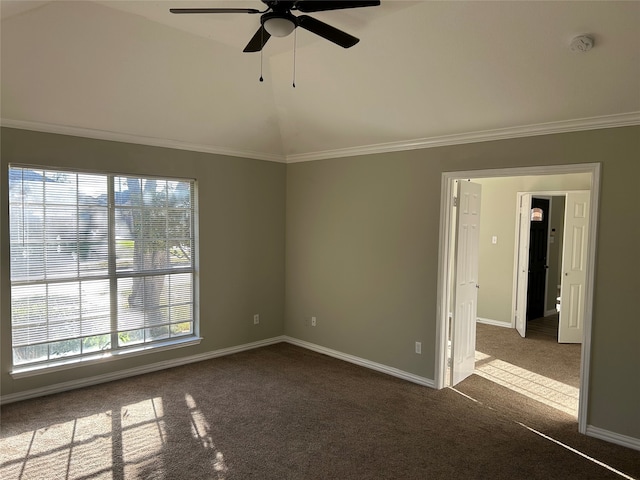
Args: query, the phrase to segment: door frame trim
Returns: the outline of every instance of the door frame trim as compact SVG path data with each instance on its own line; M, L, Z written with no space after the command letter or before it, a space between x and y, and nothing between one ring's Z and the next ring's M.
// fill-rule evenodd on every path
M591 339L595 275L595 260L597 248L597 223L599 208L599 199L601 168L600 162L587 164L558 165L493 169L484 169L442 173L441 186L440 218L436 318L436 333L434 383L437 389L446 387L448 348L449 303L451 291L451 277L450 266L452 262L451 231L453 212L453 202L454 184L456 180L464 179L500 177L535 176L581 173L591 174L591 200L588 255L588 269L586 277L586 284L584 318L584 333L581 354L580 389L578 412L578 432L586 434L587 422L590 362L591 354Z

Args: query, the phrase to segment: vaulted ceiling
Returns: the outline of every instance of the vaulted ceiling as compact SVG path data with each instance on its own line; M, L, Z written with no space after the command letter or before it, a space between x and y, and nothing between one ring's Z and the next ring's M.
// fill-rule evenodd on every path
M4 125L134 141L280 161L292 161L425 145L431 140L458 140L559 129L588 128L593 125L639 124L640 120L640 1L442 2L383 0L380 6L309 14L361 39L360 43L346 50L302 29L286 38L271 38L261 54L241 52L259 26L259 16L242 14L171 15L169 7L232 7L265 9L260 0L48 1L1 0L1 116ZM596 41L593 50L579 54L568 48L572 38L587 33Z

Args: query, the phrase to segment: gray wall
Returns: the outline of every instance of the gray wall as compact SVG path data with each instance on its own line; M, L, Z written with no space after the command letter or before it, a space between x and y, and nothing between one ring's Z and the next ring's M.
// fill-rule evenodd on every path
M2 394L6 394L107 372L203 352L285 334L428 378L434 378L441 172L537 165L602 162L602 172L594 308L588 425L640 439L637 407L640 401L637 373L640 369L640 329L636 293L638 227L636 205L628 199L640 175L640 126L553 135L285 165L250 160L7 129L2 130L2 165L0 185L6 185L6 164L10 161L131 173L194 177L200 186L200 268L202 345L14 381L7 373L10 361L8 246L7 193L3 190L0 201L1 319L2 365L0 375ZM251 322L252 313L261 313L261 324L256 329ZM414 341L422 341L423 355L414 354ZM318 318L317 327L306 326L310 315Z
M565 174L561 175L528 176L499 178L472 179L483 186L481 201L482 214L480 226L479 255L479 277L478 318L511 324L513 299L517 212L517 192L534 192L574 190L587 190L591 187L589 174ZM550 274L549 284L555 302L557 280L552 279ZM497 236L499 241L495 244L491 243L492 236Z
M0 387L3 395L44 387L55 384L198 354L278 336L283 333L284 297L285 164L88 139L2 128L0 221L1 263L1 354ZM21 379L13 379L9 374L11 360L9 286L8 209L7 166L10 162L121 173L193 178L197 180L199 202L200 332L203 339L200 345L161 352ZM260 325L253 326L254 313L260 313Z
M441 172L525 166L602 162L602 174L593 324L589 424L637 438L640 434L637 406L640 402L640 390L636 380L640 365L640 327L636 297L638 225L636 207L623 192L633 191L640 174L640 127L630 127L498 141L292 164L287 169L286 334L427 378L434 378ZM307 318L313 315L319 320L316 327L307 326ZM422 356L414 353L415 341L422 341Z

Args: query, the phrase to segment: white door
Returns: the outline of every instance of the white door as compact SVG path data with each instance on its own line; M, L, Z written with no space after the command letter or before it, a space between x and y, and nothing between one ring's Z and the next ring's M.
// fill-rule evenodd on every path
M565 229L563 245L561 293L558 338L558 343L582 343L583 336L584 310L586 282L590 197L590 192L569 192L566 197L565 218Z
M529 256L530 222L531 201L532 197L531 194L524 194L520 197L519 214L519 238L517 244L519 246L518 255L517 286L515 313L515 325L516 329L521 336L525 338L526 332L526 316L527 302L528 280Z
M457 199L458 199L455 254L455 271L453 296L454 300L454 310L452 332L452 353L451 386L455 385L473 373L475 368L475 352L478 286L479 244L479 233L481 185L461 180L458 185Z

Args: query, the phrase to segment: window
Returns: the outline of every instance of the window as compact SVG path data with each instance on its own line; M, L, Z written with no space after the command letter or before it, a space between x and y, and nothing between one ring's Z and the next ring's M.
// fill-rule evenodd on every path
M194 181L120 176L49 170L11 166L9 170L11 277L11 317L13 364L15 370L49 367L122 353L163 347L167 348L197 340L194 310Z

